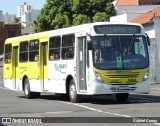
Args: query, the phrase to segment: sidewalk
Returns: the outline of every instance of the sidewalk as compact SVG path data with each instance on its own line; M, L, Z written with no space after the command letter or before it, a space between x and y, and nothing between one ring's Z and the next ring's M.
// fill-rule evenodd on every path
M151 91L160 91L160 84L152 84L151 87Z

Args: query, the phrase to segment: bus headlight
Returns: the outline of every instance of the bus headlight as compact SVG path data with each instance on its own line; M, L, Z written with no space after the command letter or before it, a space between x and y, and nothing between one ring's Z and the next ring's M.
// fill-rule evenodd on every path
M101 75L99 73L95 72L96 80L102 83L103 82L104 82Z
M149 71L148 71L144 73L143 81L146 81L149 77Z

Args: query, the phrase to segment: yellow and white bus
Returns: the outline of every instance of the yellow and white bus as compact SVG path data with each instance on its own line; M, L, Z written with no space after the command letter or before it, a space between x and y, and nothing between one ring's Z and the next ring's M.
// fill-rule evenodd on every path
M39 97L41 92L51 92L59 94L65 94L69 96L71 102L79 102L82 95L92 95L115 94L118 101L126 101L129 93L150 93L150 73L148 49L149 41L143 27L141 25L132 23L124 23L98 22L87 24L54 30L17 37L7 39L5 42L4 61L4 86L10 89L24 91L25 97L30 98Z

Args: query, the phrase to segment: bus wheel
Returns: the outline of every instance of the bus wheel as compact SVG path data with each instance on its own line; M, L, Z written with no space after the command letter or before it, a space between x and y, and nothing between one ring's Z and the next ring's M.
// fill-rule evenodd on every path
M30 90L30 86L28 78L27 77L24 81L24 94L27 99L35 98L36 97L40 97L40 92L31 92Z
M129 94L127 93L118 93L120 94L115 94L117 101L127 101L128 97Z
M74 79L73 78L70 82L69 89L69 97L71 102L74 103L80 102L81 98L81 96L77 94L76 87Z

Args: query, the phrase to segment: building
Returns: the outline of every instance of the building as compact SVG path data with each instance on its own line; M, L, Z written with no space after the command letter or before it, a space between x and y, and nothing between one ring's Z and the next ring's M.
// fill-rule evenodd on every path
M159 5L160 4L160 0L116 0L115 6L134 6L147 5Z
M16 16L17 15L9 14L7 12L3 14L3 20L4 24L7 24L15 22L14 19Z
M7 38L15 37L16 36L20 36L21 34L21 25L19 24L4 24L4 22L0 22L0 54L2 54L4 50L3 47L4 47L4 43Z
M4 22L4 24L7 24L15 22L14 21L14 17L16 17L16 15L12 14L8 14L7 12L3 13L3 11L0 11L0 22Z
M26 12L22 17L22 22L26 24L27 25L28 25L32 24L35 19L36 21L36 19L38 16L40 12L40 10L31 10L30 12Z
M28 6L26 2L23 3L23 4L17 7L17 17L23 18L22 17L26 14L24 13L29 12L33 9L32 8L29 4Z
M144 27L146 31L150 38L155 38L155 34L154 23L153 18L158 15L160 15L160 6L158 7L156 7L156 8L145 13L129 21L129 22L138 23L142 24Z
M114 4L116 11L116 15L120 15L126 13L141 13L139 14L145 13L159 6L160 4L160 0L115 0L114 3Z
M155 14L155 16L154 16L152 21L154 22L155 37L155 40L156 44L154 49L155 53L155 67L154 72L156 72L156 75L155 73L154 79L155 83L156 83L160 84L160 76L159 78L160 74L160 36L159 38L160 34L160 15L159 14ZM153 62L152 60L151 64Z
M34 19L35 21L38 16L40 12L40 10L34 10L32 6L26 4L28 3L24 2L23 4L17 7L17 17L20 17L21 21L23 27L25 27L33 23Z
M3 20L3 11L0 11L0 22L4 21Z

